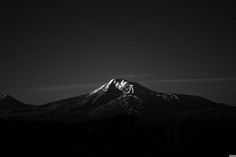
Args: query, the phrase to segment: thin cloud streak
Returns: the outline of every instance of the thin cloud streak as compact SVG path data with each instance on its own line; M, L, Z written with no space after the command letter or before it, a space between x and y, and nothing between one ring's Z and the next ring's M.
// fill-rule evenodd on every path
M92 84L80 84L68 85L54 86L44 87L38 88L31 90L34 92L48 92L61 91L70 90L81 89L94 88L99 87L100 84L94 84L90 83Z
M162 78L169 78L173 77L172 78L177 75L177 76L181 76L187 78L188 76L197 77L201 76L203 78L210 78L209 73L211 75L213 75L213 77L210 77L214 79L214 73L210 73L198 72L194 73L196 72L193 73L173 73L157 74L150 74L146 73L142 74L125 74L115 75L115 78L133 79L145 79L149 78L150 80L150 78L154 79L156 78L157 80L157 77ZM236 79L236 78L232 78L235 79ZM216 79L218 79L217 77ZM226 79L228 79L227 77ZM230 77L229 79L231 79ZM170 80L172 80L171 78Z
M236 81L236 78L198 78L196 79L157 79L147 80L143 80L137 81L140 83L180 83L197 82L215 82ZM73 90L82 89L95 88L95 89L101 86L103 84L95 83L90 83L86 84L82 84L66 85L53 86L37 88L30 91L35 92L49 92L64 91ZM130 77L137 77L138 79L138 76L134 75L130 75Z
M184 82L214 82L229 81L236 81L236 78L199 78L195 79L159 79L149 80L141 81L139 82L148 83L170 83L181 82L179 83Z

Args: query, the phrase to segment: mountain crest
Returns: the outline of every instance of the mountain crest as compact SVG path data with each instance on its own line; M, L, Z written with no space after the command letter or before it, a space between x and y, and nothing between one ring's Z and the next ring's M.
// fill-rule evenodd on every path
M134 92L134 85L130 82L126 80L122 79L111 79L109 82L96 89L89 94L93 94L103 92L118 90L124 93L125 94L133 94Z
M133 94L134 92L134 88L133 84L132 84L126 80L118 79L113 79L113 81L115 85L115 87L122 91L123 93L128 94Z

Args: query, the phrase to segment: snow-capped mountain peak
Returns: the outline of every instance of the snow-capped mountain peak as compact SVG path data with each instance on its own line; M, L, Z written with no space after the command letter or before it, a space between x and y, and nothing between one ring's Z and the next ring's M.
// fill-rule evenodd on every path
M134 89L133 84L132 84L129 82L125 80L119 80L117 79L112 81L114 82L116 88L117 88L123 92L123 93L128 94L133 94L134 93Z
M133 94L134 92L134 88L133 84L126 80L122 79L111 79L109 82L96 89L89 94L91 95L97 93L103 92L107 92L109 90L119 90L123 92L125 94Z
M204 113L209 109L215 109L222 108L222 106L201 97L181 94L167 93L162 93L153 91L135 82L128 81L124 79L111 79L110 81L104 84L90 93L78 97L74 97L63 100L46 104L42 106L36 108L30 105L25 104L18 101L12 97L4 94L0 95L0 110L15 110L18 112L19 108L21 111L25 110L29 110L33 109L32 111L25 113L25 116L31 115L35 115L35 119L41 119L42 117L49 120L53 120L78 121L83 121L89 119L99 119L102 117L110 117L123 114L130 116L136 116L140 115L146 119L151 119L157 115L163 116L165 119L165 116L170 114L177 115L190 111L195 113L199 112ZM18 116L16 113L14 116Z
M103 92L101 91L106 92L107 91L109 87L112 83L114 80L115 79L111 79L109 82L104 84L98 88L89 93L91 95L96 93Z

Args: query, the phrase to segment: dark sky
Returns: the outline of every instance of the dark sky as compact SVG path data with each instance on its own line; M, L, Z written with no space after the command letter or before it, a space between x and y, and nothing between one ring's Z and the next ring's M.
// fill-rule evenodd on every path
M201 95L215 101L236 105L236 74L235 70L236 64L235 44L233 40L233 29L235 25L235 20L232 4L222 1L218 3L214 1L198 1L194 2L166 1L155 3L148 1L126 1L110 1L104 2L100 1L52 2L45 1L31 2L22 1L5 3L0 5L1 21L1 30L0 65L1 69L0 80L0 87L11 95L24 102L38 104L87 93L113 78L118 77L137 82L153 90L161 92L172 92Z

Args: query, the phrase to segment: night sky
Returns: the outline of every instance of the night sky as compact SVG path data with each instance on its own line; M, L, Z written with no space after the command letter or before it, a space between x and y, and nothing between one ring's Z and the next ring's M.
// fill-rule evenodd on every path
M120 1L112 1L60 2L37 1L29 2L23 1L3 3L0 5L1 21L0 31L1 47L0 65L1 69L0 80L0 88L19 100L27 103L38 104L84 94L117 77L135 81L153 90L160 92L171 92L200 95L215 101L236 105L236 60L235 47L233 31L235 24L232 4L222 1L218 3L214 1L190 1L183 2L177 1L165 1L154 4L150 1Z

